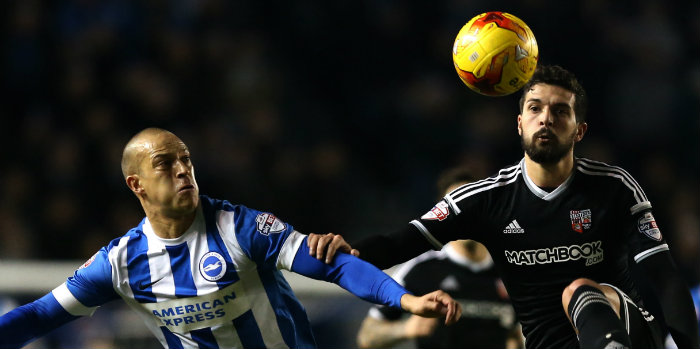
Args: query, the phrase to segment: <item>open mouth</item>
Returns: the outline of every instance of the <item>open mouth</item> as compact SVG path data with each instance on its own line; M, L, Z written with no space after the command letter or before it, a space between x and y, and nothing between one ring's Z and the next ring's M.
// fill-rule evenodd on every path
M553 137L553 135L548 132L543 132L535 136L536 139L544 141L548 141L552 139Z
M181 192L189 190L193 190L194 188L194 186L192 185L186 185L182 187L177 191L180 192Z

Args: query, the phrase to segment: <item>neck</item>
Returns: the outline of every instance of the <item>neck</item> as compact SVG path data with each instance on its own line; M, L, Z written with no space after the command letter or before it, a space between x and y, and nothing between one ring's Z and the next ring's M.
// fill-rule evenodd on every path
M525 163L527 174L534 184L540 187L544 187L555 188L562 184L572 173L574 166L574 158L572 152L554 164L541 164L531 160L529 156L525 153Z
M158 212L146 212L146 214L152 227L154 232L158 237L166 239L173 239L182 236L192 224L196 216L196 210L178 217L170 217Z

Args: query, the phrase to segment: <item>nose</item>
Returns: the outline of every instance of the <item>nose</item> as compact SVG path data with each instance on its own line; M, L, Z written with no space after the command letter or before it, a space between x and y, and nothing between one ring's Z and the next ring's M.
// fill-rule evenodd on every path
M540 125L551 126L553 125L554 119L551 109L547 106L545 106L539 116L539 121Z
M176 175L178 177L182 177L188 175L190 170L190 166L181 160L177 160L175 165Z

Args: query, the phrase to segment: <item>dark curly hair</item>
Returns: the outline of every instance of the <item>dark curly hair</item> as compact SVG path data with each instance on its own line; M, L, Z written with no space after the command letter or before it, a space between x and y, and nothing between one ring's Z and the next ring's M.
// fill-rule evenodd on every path
M577 123L585 122L586 118L587 104L588 104L587 95L583 87L572 73L558 65L538 65L532 77L522 89L522 95L519 101L520 112L522 113L527 92L535 85L540 83L545 84L559 86L575 94L574 110Z

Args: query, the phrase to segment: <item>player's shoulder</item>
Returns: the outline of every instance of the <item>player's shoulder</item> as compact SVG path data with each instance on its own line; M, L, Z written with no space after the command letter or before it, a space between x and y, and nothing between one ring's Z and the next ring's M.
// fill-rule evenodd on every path
M205 215L208 213L219 211L231 212L237 215L251 215L255 216L262 212L242 204L234 204L227 200L223 199L219 199L210 197L206 195L200 195L200 201Z
M491 192L499 189L506 188L518 183L518 178L522 178L522 170L523 162L520 161L499 169L494 175L471 183L465 184L448 193L447 197L452 200L459 201L467 197L473 196L478 194Z
M593 175L598 175L605 176L609 174L625 174L629 176L629 172L621 167L617 165L611 164L605 162L582 157L576 157L575 159L576 169L580 172Z
M581 176L592 182L594 186L611 192L626 192L630 194L636 203L632 209L633 213L650 206L649 201L644 191L635 178L626 170L618 166L612 165L599 161L583 158L576 158L576 166L577 176Z
M578 173L591 178L601 181L609 181L627 186L631 189L636 189L640 190L639 185L632 175L626 170L619 166L610 164L600 161L577 157L576 160L575 168Z
M252 208L242 204L233 204L226 200L214 199L204 195L200 195L201 201L206 220L217 219L220 226L228 226L237 234L251 234L255 232L259 232L266 236L270 233L278 233L291 227L272 213Z

